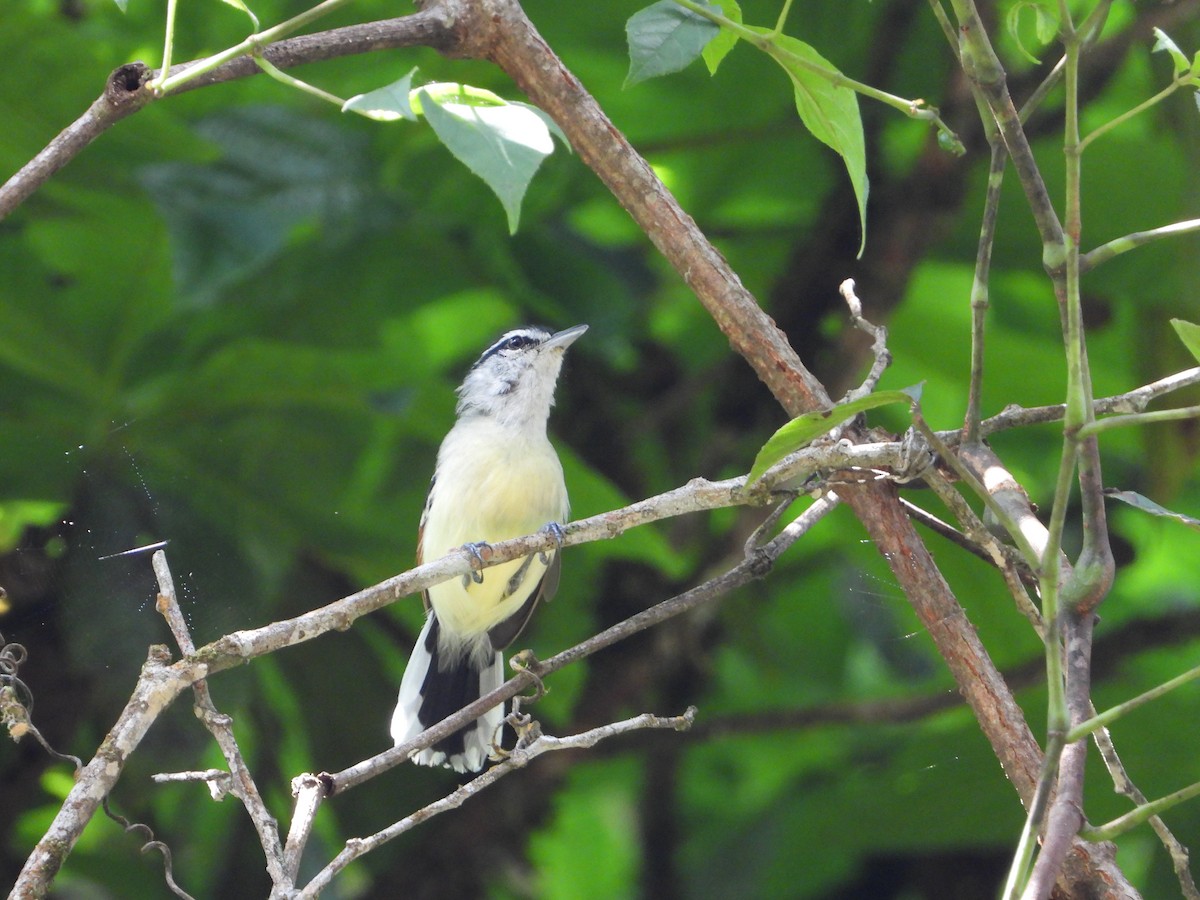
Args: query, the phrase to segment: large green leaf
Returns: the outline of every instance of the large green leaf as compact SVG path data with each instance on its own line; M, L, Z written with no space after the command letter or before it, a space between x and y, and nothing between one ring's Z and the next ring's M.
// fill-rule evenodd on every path
M631 16L626 25L630 64L625 83L626 88L648 79L681 70L699 57L704 48L720 31L719 25L669 0L660 0Z
M804 42L786 35L775 35L768 29L750 28L758 33L771 38L766 50L782 67L793 83L796 108L802 121L810 132L842 157L855 192L862 230L860 256L866 240L866 209L869 187L866 165L865 142L857 95L852 89L834 83L841 75L840 71L812 47ZM817 73L814 68L823 70L826 74Z
M415 93L422 99L421 110L438 137L454 156L486 182L500 200L506 212L510 233L515 233L518 227L522 200L532 178L544 158L553 152L553 139L544 119L527 106L507 103L495 106L474 105L461 99L439 98L425 87Z

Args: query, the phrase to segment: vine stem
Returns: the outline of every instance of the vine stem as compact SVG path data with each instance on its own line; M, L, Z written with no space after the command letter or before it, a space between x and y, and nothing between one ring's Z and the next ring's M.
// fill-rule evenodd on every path
M272 42L292 33L348 4L353 0L324 0L315 6L285 21L263 31L254 33L238 44L194 64L179 72L168 74L168 67L164 64L161 78L149 85L157 95L165 95L187 83L215 69L224 63L242 55L252 54Z
M1184 72L1156 94L1129 110L1099 126L1079 142L1078 149L1080 153L1095 140L1129 120L1164 100L1180 88L1194 82L1197 77L1189 72Z
M950 152L961 156L966 150L957 136L941 118L937 109L929 106L919 99L909 99L883 91L870 85L853 79L834 69L828 68L791 52L777 42L787 10L787 4L774 30L757 29L732 20L712 8L691 0L673 0L679 5L724 28L778 61L792 67L803 69L819 76L836 87L843 87L900 111L911 118L931 122L943 137Z

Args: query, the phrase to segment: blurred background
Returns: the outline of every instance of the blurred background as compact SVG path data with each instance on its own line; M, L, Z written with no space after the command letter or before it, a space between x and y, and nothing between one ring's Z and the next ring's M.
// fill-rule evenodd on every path
M108 132L0 226L0 583L7 591L0 632L25 646L34 721L58 749L89 758L119 712L151 644L168 642L147 557L107 556L162 539L197 643L303 612L408 568L436 447L453 420L453 389L481 349L505 329L527 323L592 326L568 356L551 425L578 518L686 483L741 475L784 415L695 300L590 171L560 147L535 176L513 238L498 201L418 123L372 124L260 76L158 102ZM841 509L794 547L767 580L554 675L534 711L548 732L563 735L636 713L700 710L693 733L628 736L585 754L554 754L351 866L326 897L992 898L1024 819L1017 797L886 567L850 512ZM848 327L836 286L854 276L870 319L889 325L894 362L883 387L924 383L924 411L936 428L956 428L965 409L971 284L987 157L974 106L927 6L903 0L799 3L788 28L853 77L938 106L969 148L961 160L939 150L932 129L870 102L863 105L872 186L864 257L854 196L839 159L802 130L787 79L771 61L743 45L710 78L702 65L625 90L625 21L642 3L569 4L527 0L527 14L708 234L835 397L860 380L870 362L866 338ZM388 747L387 720L422 611L414 596L338 632L212 679L273 813L286 825L294 774L342 768ZM162 5L133 0L124 14L109 0L35 0L5 7L0 35L0 173L11 174L91 103L116 65L161 58ZM735 563L764 511L726 510L678 519L566 552L562 588L518 643L544 658ZM1109 706L1194 666L1200 646L1200 556L1194 531L1126 508L1112 509L1119 578L1103 609L1096 651L1096 705ZM171 844L177 880L197 898L265 896L270 888L254 832L237 802L213 803L200 785L152 785L152 773L224 764L185 700L156 723L111 797L114 808ZM1193 235L1120 256L1084 281L1096 395L1118 393L1193 364L1170 332L1170 317L1200 320L1200 241ZM1199 214L1198 115L1186 90L1092 145L1084 164L1084 247ZM1057 311L1028 209L1008 178L995 251L984 411L1062 401L1065 370ZM1158 24L1190 55L1200 47L1196 2L1114 2L1104 43L1085 64L1085 132L1137 104L1171 80L1170 58L1150 51ZM1040 646L992 570L931 534L930 546L997 664L1010 676L1036 735L1045 731ZM1195 734L1200 692L1182 689L1116 725L1113 736L1134 781L1152 797L1200 780ZM1194 422L1104 436L1106 482L1200 516ZM0 885L10 883L71 785L71 772L28 741L0 746ZM454 775L405 765L323 807L305 863L314 872L351 836L370 834L455 787ZM159 859L108 819L94 820L56 882L58 897L167 897ZM347 98L419 69L418 80L462 81L522 99L494 67L409 49L323 63L293 73ZM993 445L1039 503L1048 505L1061 442L1049 426L996 436ZM176 56L188 60L238 42L248 29L241 12L214 2L181 6ZM1013 3L984 3L1020 103L1057 59L1022 18L1019 33L1036 66L1003 27ZM1149 898L1178 895L1168 858L1147 828L1121 840L1120 865ZM1052 196L1062 197L1060 97L1029 120ZM1098 761L1088 781L1086 814L1098 824L1126 810ZM320 27L403 14L408 6L362 0ZM1165 816L1182 841L1200 846L1200 804L1188 803ZM264 26L303 10L299 0L255 0ZM780 4L746 0L746 22L773 25ZM899 432L904 417L882 412L871 423Z

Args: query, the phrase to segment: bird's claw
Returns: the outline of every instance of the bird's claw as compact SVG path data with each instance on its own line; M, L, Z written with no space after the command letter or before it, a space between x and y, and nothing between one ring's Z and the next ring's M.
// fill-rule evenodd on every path
M550 534L554 539L556 544L557 550L561 551L564 539L564 530L562 524L552 521L542 527L541 531ZM552 559L551 555L546 551L539 551L539 560L545 566L549 566Z
M541 724L529 714L522 712L521 705L523 698L519 696L514 698L512 712L506 717L505 722L515 731L517 739L513 750L519 750L529 746L542 736Z
M467 575L463 575L463 586L467 588L472 580L477 585L484 581L484 576L481 570L485 566L484 553L490 551L490 545L485 542L474 542L463 545L463 549L472 560L472 571Z
M529 676L533 682L533 694L523 695L522 699L528 702L535 702L546 694L549 690L541 677L535 670L541 665L530 649L525 649L513 655L509 661L510 668L517 673Z

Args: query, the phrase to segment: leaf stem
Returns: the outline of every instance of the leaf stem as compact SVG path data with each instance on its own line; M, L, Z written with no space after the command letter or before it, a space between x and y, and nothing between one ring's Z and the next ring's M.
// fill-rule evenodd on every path
M250 54L283 37L323 17L348 4L352 0L325 0L314 7L268 29L251 35L238 44L194 64L174 74L168 74L168 67L164 66L159 78L150 84L152 88L158 95L163 95L239 56Z
M165 23L165 33L161 72L164 74L168 72L172 63L174 33L178 0L167 0Z
M774 37L782 34L792 4L792 0L785 0L773 31Z
M1083 151L1090 143L1134 117L1164 100L1177 90L1195 80L1195 76L1186 71L1153 96L1127 111L1099 126L1079 142L1079 152Z
M1200 781L1185 788L1140 806L1126 814L1101 826L1082 828L1079 833L1083 839L1094 842L1109 841L1169 809L1200 794Z
M919 99L908 99L886 92L792 53L775 40L780 35L779 24L774 31L759 29L733 21L714 9L691 0L673 0L679 5L711 21L779 61L812 72L837 87L843 87L898 110L911 118L930 122L937 128L946 147L957 156L966 152L959 138L941 118L938 110Z
M251 54L257 65L270 77L282 83L322 100L336 105L340 108L345 106L346 101L324 90L286 73L272 64L262 55L261 51L256 51Z
M1087 271L1123 253L1160 239L1200 231L1200 217L1144 231L1131 233L1103 244L1082 256L1081 265L1083 271Z
M1116 720L1138 708L1195 679L1200 677L1200 666L1197 666L1139 695L1114 706L1082 722L1070 729L1067 736L1068 743L1081 739L1099 729L1104 728Z
M1159 422L1183 420L1200 417L1200 405L1190 407L1113 416L1103 419L1090 422L1080 428L1077 435L1081 438L1091 436L1115 428L1141 425Z

